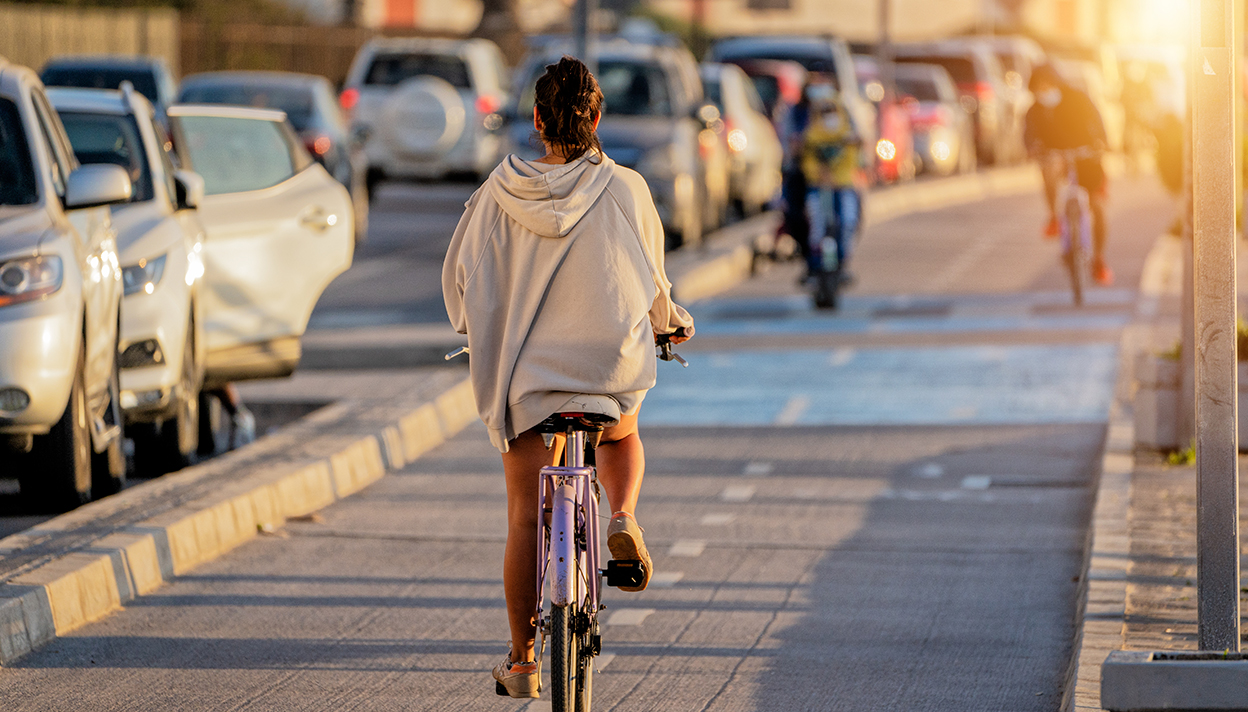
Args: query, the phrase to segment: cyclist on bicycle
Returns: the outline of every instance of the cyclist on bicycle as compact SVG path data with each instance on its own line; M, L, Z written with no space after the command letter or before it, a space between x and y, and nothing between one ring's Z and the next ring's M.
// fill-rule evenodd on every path
M1068 170L1062 161L1054 157L1052 152L1086 148L1096 151L1095 156L1075 161L1078 183L1088 192L1093 228L1092 270L1095 281L1104 286L1112 284L1113 276L1104 259L1106 229L1104 212L1107 195L1107 182L1100 155L1106 146L1106 134L1101 115L1087 94L1067 84L1050 65L1040 65L1033 72L1029 87L1037 100L1026 115L1025 140L1030 154L1040 159L1045 182L1045 193L1050 216L1045 232L1047 237L1055 238L1061 233L1056 203L1058 183ZM1069 252L1062 257L1069 259Z
M512 697L537 697L538 668L534 657L539 469L559 463L563 439L548 451L535 427L581 393L608 395L620 402L620 423L604 431L597 453L597 472L613 510L606 537L613 559L641 560L644 571L639 590L645 589L653 568L634 515L644 470L644 454L636 423L641 402L656 378L655 338L685 329L671 341L679 344L693 334L693 319L672 300L664 266L664 230L647 185L640 174L616 164L603 153L596 133L604 95L584 63L565 56L537 81L533 122L547 155L532 162L508 155L470 199L449 247L443 270L444 297L452 325L469 338L471 378L478 410L493 443L502 453L508 500L508 532L504 565L504 581L511 634L511 651L492 673Z
M861 138L833 83L815 74L805 90L809 100L809 121L803 134L800 162L806 181L805 209L809 227L807 256L809 274L816 274L825 269L840 269L842 277L847 276L847 265L851 254L853 237L858 228L859 206L856 188L859 171ZM832 237L826 247L835 251L832 255L825 255L825 240Z

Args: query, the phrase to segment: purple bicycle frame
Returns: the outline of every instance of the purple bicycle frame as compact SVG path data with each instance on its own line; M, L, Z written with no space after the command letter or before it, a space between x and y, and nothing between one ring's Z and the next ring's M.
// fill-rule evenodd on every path
M553 576L550 601L554 607L578 603L578 579L585 581L588 613L598 611L600 591L598 501L593 489L594 467L576 467L545 467L540 472L539 510L543 515L538 521L537 598L536 620L541 622L546 578L548 569ZM584 532L584 539L578 542L577 531ZM575 433L581 438L585 433Z

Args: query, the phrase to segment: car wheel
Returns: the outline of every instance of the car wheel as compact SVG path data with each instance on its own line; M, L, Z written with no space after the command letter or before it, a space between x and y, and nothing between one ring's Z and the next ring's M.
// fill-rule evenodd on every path
M35 508L41 511L67 511L91 500L92 491L91 457L92 453L91 429L86 401L85 374L85 342L79 353L68 403L60 419L47 434L35 437L29 460L31 467L19 475L20 494Z
M377 188L384 179L384 174L380 169L374 168L368 168L366 172L365 183L368 203L375 201Z
M187 329L188 335L179 382L175 389L175 414L159 424L143 424L135 427L132 437L135 443L135 466L136 472L149 477L159 476L193 464L198 460L201 433L200 422L200 387L202 380L195 357L194 326L192 322Z
M115 494L123 489L126 481L126 465L122 448L123 434L119 432L102 453L93 453L91 458L92 490L94 496L99 497ZM105 415L105 424L118 426L119 431L123 422L120 410L119 365L115 356L109 384L109 401Z
M201 391L198 398L199 406L198 410L199 418L198 455L202 458L210 457L225 452L229 449L229 426L228 419L218 397L210 392Z

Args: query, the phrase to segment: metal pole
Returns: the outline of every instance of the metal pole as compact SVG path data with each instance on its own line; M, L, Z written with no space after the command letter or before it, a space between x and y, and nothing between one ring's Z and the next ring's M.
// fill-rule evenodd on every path
M574 39L574 50L575 56L586 64L593 73L597 71L596 59L592 54L592 42L594 30L591 25L596 6L595 0L576 0L573 19Z
M1233 42L1235 21L1231 0L1199 0L1198 22L1194 23L1191 71L1192 82L1194 277L1196 361L1196 456L1197 472L1198 642L1201 650L1240 651L1239 558L1237 444L1236 279L1234 97L1236 90Z
M879 70L879 79L884 91L884 97L880 102L878 115L879 135L883 136L883 108L891 103L895 97L895 88L891 34L891 0L879 0L879 27L876 54L876 60Z

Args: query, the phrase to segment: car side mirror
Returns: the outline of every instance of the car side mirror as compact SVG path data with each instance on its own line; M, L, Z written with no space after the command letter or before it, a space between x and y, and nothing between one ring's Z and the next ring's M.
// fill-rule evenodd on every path
M191 209L199 207L205 197L205 181L199 174L189 170L181 169L174 172L175 185L177 190L176 201L178 209Z
M80 209L129 202L133 193L133 187L129 175L122 167L111 164L91 164L81 166L68 176L63 204L68 209Z

